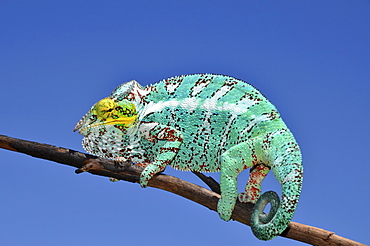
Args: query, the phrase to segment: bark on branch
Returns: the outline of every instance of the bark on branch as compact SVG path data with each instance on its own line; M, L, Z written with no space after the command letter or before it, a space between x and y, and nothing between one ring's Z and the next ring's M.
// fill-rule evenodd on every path
M18 139L0 135L0 148L22 153L35 157L44 159L71 166L77 168L75 173L88 172L97 175L115 178L121 180L132 182L138 182L142 168L128 163L118 164L113 161L86 154L73 150L35 142ZM198 203L212 210L217 211L217 203L220 195L214 192L199 186L168 175L160 174L152 178L149 182L148 186L168 191ZM333 232L328 231L318 228L294 222L290 222L289 226L280 236L307 243L313 245L318 245L322 246L327 245L365 245L337 235ZM250 217L253 205L249 203L245 204L237 202L231 219L250 226ZM217 191L217 184L203 175L198 173L197 176L212 187L213 190Z

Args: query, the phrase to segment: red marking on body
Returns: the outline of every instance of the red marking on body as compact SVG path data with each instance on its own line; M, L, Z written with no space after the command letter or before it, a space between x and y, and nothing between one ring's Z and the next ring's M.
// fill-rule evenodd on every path
M208 165L206 164L202 164L201 166L200 164L200 169L203 170L208 171Z
M145 168L151 163L145 162L143 163L138 163L135 165Z
M177 131L173 129L167 128L163 128L158 134L159 139L165 139L169 141L178 141L182 142L183 138L179 136Z
M248 189L248 193L247 191L249 198L250 196L250 199L252 202L258 199L259 195L261 191L261 190L253 186L252 186Z

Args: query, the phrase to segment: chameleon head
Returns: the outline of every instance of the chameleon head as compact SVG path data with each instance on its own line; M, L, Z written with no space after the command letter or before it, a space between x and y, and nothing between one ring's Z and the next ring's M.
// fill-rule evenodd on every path
M112 125L122 130L126 129L132 126L136 123L138 113L137 112L135 104L125 99L118 102L111 98L104 98L96 103L90 110L76 125L74 131L79 130L79 133L85 136L94 128L103 128Z

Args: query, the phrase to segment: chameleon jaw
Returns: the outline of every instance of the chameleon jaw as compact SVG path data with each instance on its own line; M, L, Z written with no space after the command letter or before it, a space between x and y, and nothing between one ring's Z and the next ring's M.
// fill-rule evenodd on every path
M73 130L73 132L76 132L77 130L81 130L80 129L83 125L85 121L84 122L84 118L83 118L78 122Z

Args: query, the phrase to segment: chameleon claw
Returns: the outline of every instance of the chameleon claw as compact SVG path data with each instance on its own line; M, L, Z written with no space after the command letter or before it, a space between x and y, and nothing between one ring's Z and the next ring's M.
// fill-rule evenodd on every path
M245 203L254 203L257 201L253 201L247 193L243 192L241 193L239 193L238 198L240 202Z
M244 193L239 193L238 198L240 202L244 203L248 202L248 200L247 195L243 192Z

